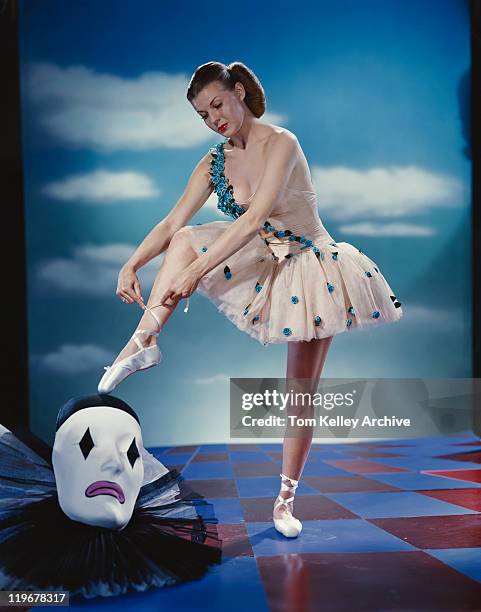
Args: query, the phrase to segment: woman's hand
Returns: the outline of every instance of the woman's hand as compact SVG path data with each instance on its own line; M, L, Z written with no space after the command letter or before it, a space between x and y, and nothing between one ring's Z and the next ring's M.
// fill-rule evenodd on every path
M145 305L141 294L140 283L135 271L132 267L127 266L123 266L119 273L116 295L120 297L124 303L129 303L137 302L142 309L144 309Z
M190 297L195 291L200 280L200 277L197 271L190 266L188 266L172 280L160 298L159 303L160 303L167 307L173 306L173 304L165 304L166 301L170 300L176 302L181 299Z

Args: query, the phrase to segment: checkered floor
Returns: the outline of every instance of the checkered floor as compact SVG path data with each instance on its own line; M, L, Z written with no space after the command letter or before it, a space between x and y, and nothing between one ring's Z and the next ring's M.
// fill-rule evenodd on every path
M214 504L223 545L224 562L202 580L175 587L115 598L73 603L70 608L104 609L109 608L139 612L155 610L265 611L420 611L481 611L481 440L467 431L463 436L350 444L314 444L296 493L295 514L303 523L303 531L297 539L288 539L276 532L271 521L273 501L279 491L282 445L240 445L230 444L148 449L167 466L179 469L189 485Z

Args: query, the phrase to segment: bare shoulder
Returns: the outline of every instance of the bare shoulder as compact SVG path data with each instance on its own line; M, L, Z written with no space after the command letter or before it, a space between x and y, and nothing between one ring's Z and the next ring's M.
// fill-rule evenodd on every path
M200 170L201 171L205 171L206 169L210 169L210 166L213 158L211 153L209 149L200 159L197 164L196 169Z
M287 129L272 125L272 131L268 139L266 151L271 158L295 158L297 159L301 150L299 142L295 134Z
M273 141L279 143L298 143L298 139L294 133L286 128L274 125L275 124L265 124L266 132L266 136L269 142Z

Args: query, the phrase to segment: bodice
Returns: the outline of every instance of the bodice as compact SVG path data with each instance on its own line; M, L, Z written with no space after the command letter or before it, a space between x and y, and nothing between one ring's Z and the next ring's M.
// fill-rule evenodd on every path
M320 245L329 244L337 246L323 225L318 213L317 194L312 190L300 189L292 185L292 174L281 195L271 211L269 218L259 230L260 234L267 244L285 244L286 242L297 243L299 247L298 253L309 248L319 257ZM209 148L212 156L210 175L218 200L217 208L225 214L235 220L248 210L234 199L233 188L224 172L225 165L224 146L228 139ZM290 248L287 256L292 256L294 250Z

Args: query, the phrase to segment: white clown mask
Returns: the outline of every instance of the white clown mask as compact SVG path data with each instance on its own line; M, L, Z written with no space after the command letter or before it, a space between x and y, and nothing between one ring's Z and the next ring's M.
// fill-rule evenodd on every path
M52 461L56 481L59 504L64 513L72 520L96 526L119 530L123 529L129 522L144 478L143 445L140 427L136 419L127 412L111 406L94 406L83 408L69 416L56 432L52 455Z

